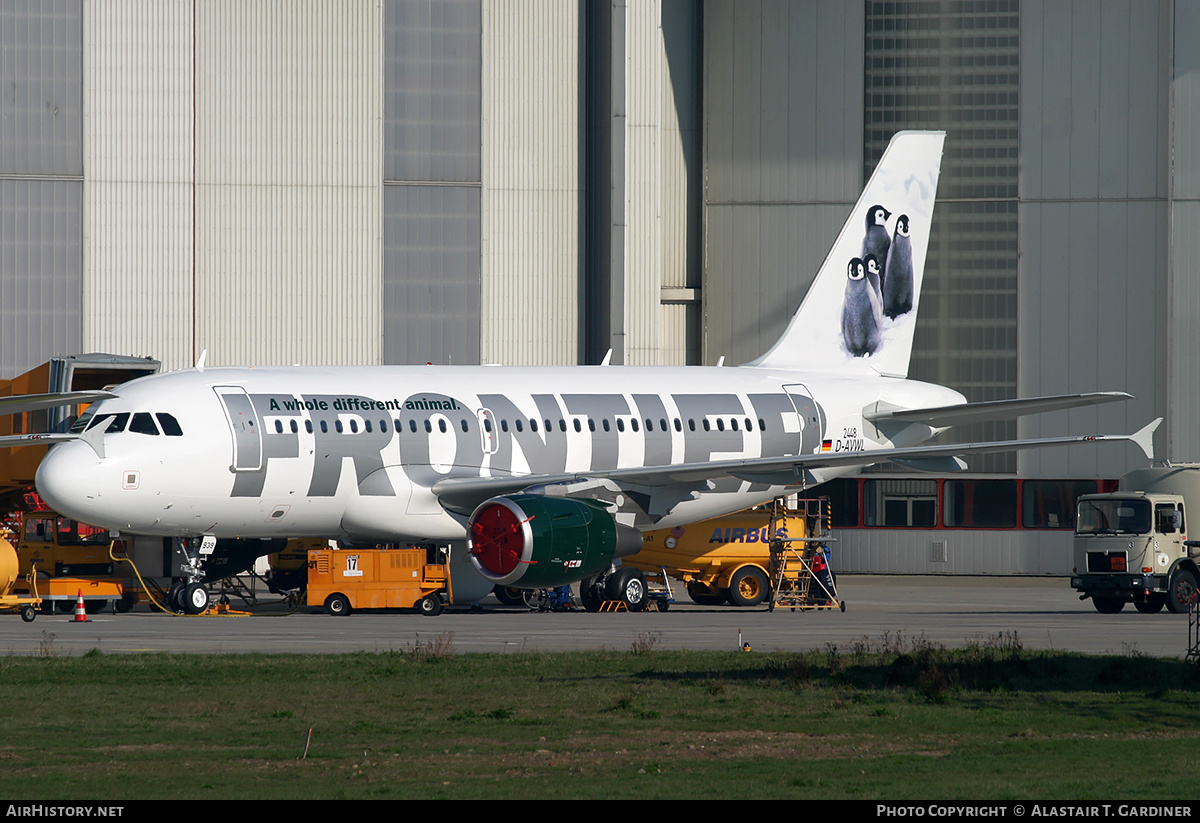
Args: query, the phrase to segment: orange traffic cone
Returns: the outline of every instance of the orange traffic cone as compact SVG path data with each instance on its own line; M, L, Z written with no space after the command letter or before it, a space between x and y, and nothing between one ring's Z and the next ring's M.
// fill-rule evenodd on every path
M78 593L77 601L74 613L73 622L91 622L87 616L86 611L81 588Z

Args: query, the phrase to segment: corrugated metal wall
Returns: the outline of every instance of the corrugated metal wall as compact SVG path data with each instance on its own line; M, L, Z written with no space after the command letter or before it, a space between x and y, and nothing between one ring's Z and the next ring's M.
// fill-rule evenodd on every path
M318 0L288 2L230 0L196 5L196 346L209 349L209 363L379 363L381 334L380 301L382 170L382 11L379 3L365 0L332 4Z
M1021 436L1052 436L1093 431L1112 432L1133 431L1166 411L1168 333L1178 340L1189 334L1187 323L1166 322L1171 280L1167 199L1171 166L1169 127L1170 2L1107 2L1082 13L1063 3L1025 0L1021 4L1021 145L1019 225L1019 387L1021 396L1099 390L1124 390L1136 395L1137 401L1029 418L1018 428ZM1025 476L1116 477L1146 460L1133 445L1021 452L1019 470ZM1159 432L1159 452L1177 459L1200 459L1200 452L1181 454L1168 446L1168 434ZM1195 354L1177 348L1170 356L1190 374ZM1195 236L1195 219L1190 225L1175 221L1175 236ZM1192 165L1186 152L1175 151L1176 170ZM1181 418L1172 415L1167 428L1172 432ZM1185 280L1194 291L1196 279L1190 270ZM1195 291L1183 304L1199 306ZM1187 413L1182 422L1194 430ZM1185 51L1195 52L1194 38Z
M201 349L209 349L208 363L379 363L380 348L381 12L378 2L308 3L239 2L155 3L116 0L89 4L85 38L86 118L85 348L122 353L155 355L169 368L189 365Z
M1176 460L1200 460L1200 427L1197 423L1197 403L1200 395L1200 283L1200 118L1200 5L1182 0L1176 0L1172 7L1170 51L1163 50L1161 59L1172 64L1170 102L1173 118L1169 137L1173 175L1169 192L1169 206L1164 222L1171 228L1167 263L1170 273L1165 314L1168 347L1165 353L1169 366L1164 379L1167 396L1168 432L1166 441L1160 436L1158 441L1165 454ZM1161 234L1164 219L1160 211L1155 229ZM1161 323L1164 312L1157 315Z
M732 362L744 362L759 356L779 337L807 290L863 186L863 5L839 3L730 3L713 1L704 5L704 115L705 215L704 362L711 363L723 354Z
M156 357L171 368L188 364L193 356L194 309L193 208L193 4L181 2L148 5L134 0L104 0L88 4L85 17L84 68L86 106L84 157L87 181L84 191L84 350Z
M665 54L661 20L662 6L655 0L627 5L625 27L625 149L624 184L626 217L624 276L624 349L621 362L633 365L654 365L659 363L660 332L660 297L664 266L664 213L666 209L663 172L666 156L663 143Z
M1071 573L1073 531L1061 531L873 529L835 529L832 533L836 541L832 546L832 564L835 571L882 574L1023 575L1067 575Z
M513 364L576 364L580 355L581 224L583 111L581 2L484 0L483 7L482 194L482 246L480 352L482 362Z
M481 199L481 119L482 13L480 0L449 0L432 4L423 0L388 0L384 7L384 118L383 287L382 291L383 363L478 364L480 345Z
M0 4L0 176L0 375L17 375L53 356L79 350L82 307L83 120L82 3L76 0L28 3L4 0Z

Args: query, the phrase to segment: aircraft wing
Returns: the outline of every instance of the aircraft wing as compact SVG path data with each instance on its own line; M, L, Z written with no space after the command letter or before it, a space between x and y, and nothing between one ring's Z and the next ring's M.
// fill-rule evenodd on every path
M1087 435L871 450L746 459L663 466L620 468L601 471L544 475L448 478L435 483L433 491L443 505L452 510L467 513L491 497L516 492L536 486L544 486L594 478L645 488L672 486L688 486L728 477L774 485L799 486L805 483L806 472L823 468L872 464L890 460L935 466L963 454L1009 451L1107 441L1126 441L1136 443L1149 458L1153 458L1152 435L1163 419L1158 418L1135 433L1127 435Z
M1074 408L1132 399L1132 395L1124 392L1093 392L1083 394L1050 396L970 403L921 409L890 409L881 403L876 410L863 414L864 419L874 423L889 421L908 423L921 422L936 428L986 420L1006 419L1026 415Z
M12 414L58 407L62 406L82 404L115 397L114 393L98 390L94 391L63 392L0 397L0 414Z

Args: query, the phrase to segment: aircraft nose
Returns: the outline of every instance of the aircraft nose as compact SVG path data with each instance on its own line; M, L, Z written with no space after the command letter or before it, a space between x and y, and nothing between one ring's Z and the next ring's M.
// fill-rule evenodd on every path
M39 495L55 511L85 522L90 522L89 517L93 511L99 489L97 475L99 461L95 452L84 442L72 441L53 446L41 462L35 476L35 484Z

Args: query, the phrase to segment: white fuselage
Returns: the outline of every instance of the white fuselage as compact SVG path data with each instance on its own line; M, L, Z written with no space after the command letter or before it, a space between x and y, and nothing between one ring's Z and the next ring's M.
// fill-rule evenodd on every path
M805 373L750 367L428 367L297 367L188 370L134 380L93 408L93 425L108 432L54 446L37 472L37 490L54 509L85 522L128 533L171 536L350 538L364 540L462 540L466 518L443 507L431 487L444 478L589 475L630 467L696 465L736 459L911 446L936 433L925 424L904 425L882 433L862 417L877 406L914 408L964 403L961 394L940 386L891 378ZM725 477L689 494L655 519L657 528L718 516L773 498L783 487ZM809 482L820 482L854 467L813 471Z

